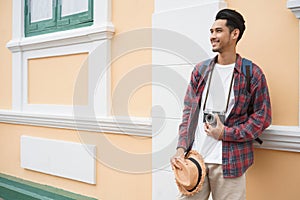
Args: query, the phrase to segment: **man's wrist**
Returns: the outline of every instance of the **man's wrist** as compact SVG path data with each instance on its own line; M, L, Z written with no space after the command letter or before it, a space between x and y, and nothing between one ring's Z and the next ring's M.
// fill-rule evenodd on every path
M185 151L185 149L181 147L179 147L178 149L177 147L177 151L176 154L179 155L183 155Z
M224 133L225 129L225 128L224 124L221 129L220 136L219 135L219 140L222 140L223 138Z

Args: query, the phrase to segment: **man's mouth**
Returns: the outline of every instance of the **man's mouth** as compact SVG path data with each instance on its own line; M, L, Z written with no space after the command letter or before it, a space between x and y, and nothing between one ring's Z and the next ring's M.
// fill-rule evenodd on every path
M212 46L216 46L219 42L220 41L211 41Z

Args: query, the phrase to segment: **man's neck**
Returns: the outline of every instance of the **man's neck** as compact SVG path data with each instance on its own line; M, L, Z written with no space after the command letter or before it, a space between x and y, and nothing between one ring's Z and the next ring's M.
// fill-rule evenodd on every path
M236 52L222 52L224 53L220 53L219 52L218 57L217 63L222 65L226 65L230 64L235 63L236 59Z

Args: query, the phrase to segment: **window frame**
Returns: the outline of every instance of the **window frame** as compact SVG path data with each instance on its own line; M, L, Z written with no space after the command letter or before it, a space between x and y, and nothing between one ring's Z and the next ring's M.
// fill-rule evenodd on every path
M62 0L52 0L52 19L48 19L35 22L31 22L31 13L30 4L31 0L25 0L24 13L25 22L24 25L25 37L35 36L38 35L56 32L62 31L79 28L93 25L94 19L93 15L94 13L94 0L88 0L88 11L73 14L65 16L61 16L62 10Z

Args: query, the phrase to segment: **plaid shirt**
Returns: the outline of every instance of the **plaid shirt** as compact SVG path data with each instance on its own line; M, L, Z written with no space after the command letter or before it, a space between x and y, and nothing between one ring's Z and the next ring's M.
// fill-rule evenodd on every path
M222 158L223 174L225 178L232 178L240 176L253 164L253 141L262 134L263 130L267 128L271 123L271 107L267 83L265 76L260 68L253 63L253 68L250 86L250 94L247 89L246 77L241 70L242 64L242 58L237 54L236 64L234 70L234 89L235 103L233 108L224 123L225 127L223 134L222 149ZM180 147L186 150L192 146L195 136L195 131L197 126L199 113L199 107L198 102L201 102L202 94L210 72L217 59L215 56L207 67L203 62L196 65L191 75L190 83L188 86L184 101L184 105L182 121L179 127L179 137L177 149ZM253 113L248 116L247 110L250 102L253 102Z

